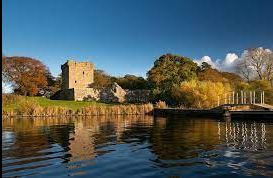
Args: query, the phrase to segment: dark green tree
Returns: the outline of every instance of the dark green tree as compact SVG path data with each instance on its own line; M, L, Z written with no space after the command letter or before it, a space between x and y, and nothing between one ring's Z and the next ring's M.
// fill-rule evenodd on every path
M197 78L197 64L193 62L190 58L185 57L171 54L166 54L161 56L154 62L154 66L147 72L147 77L148 81L152 84L153 90L151 96L151 100L154 102L159 100L163 100L167 102L169 106L170 105L174 105L175 104L173 99L172 98L172 88L180 85L182 83L181 82Z
M196 77L197 64L195 63L190 59L186 57L170 54L160 56L154 63L154 66L148 71L147 76L148 81L152 83L154 86L167 89L174 85L180 84L181 82L192 79L195 79Z
M133 90L142 89L149 89L150 87L149 82L142 77L134 76L136 75L130 75L128 74L123 77L117 78L116 81L122 88L127 89Z

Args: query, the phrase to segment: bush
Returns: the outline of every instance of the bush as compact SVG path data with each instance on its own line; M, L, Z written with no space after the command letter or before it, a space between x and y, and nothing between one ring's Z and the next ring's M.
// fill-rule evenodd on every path
M40 107L37 102L27 100L23 102L21 101L18 105L18 110L19 114L24 115L34 115L32 114L37 113L37 109L35 109Z
M173 88L172 93L173 99L174 99L181 105L183 105L180 107L195 108L211 108L217 105L218 101L218 96L221 100L225 94L231 91L231 88L229 84L224 84L220 82L202 81L194 80L190 80L192 81L188 81L182 82L180 86L178 87Z
M158 100L160 101L156 102L156 107L159 108L167 108L166 102L164 101Z

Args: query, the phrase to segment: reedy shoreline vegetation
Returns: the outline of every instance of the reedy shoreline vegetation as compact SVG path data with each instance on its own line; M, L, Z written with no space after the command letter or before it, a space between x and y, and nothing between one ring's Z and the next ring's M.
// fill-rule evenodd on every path
M81 102L83 103L82 107L73 107L72 101L70 107L64 107L52 104L53 105L46 105L43 103L39 103L39 100L33 98L15 95L2 95L2 117L30 116L37 117L60 116L71 116L75 115L84 116L112 115L141 115L148 114L152 113L153 109L153 105L149 103L145 104L128 104L124 105L118 104L113 105L100 103L88 102ZM75 105L78 102L73 101ZM51 103L57 103L57 101ZM62 101L65 102L67 101Z

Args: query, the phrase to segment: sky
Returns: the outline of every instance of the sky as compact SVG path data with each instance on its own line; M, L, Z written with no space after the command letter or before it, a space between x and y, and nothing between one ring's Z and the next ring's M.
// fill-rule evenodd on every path
M101 69L114 76L121 76L127 74L139 75L145 77L148 70L152 67L155 60L163 54L170 53L186 56L197 62L204 61L211 61L221 66L233 61L241 55L246 48L256 47L273 48L273 0L267 0L168 0L162 1L156 0L30 0L2 0L2 53L6 56L26 56L41 60L55 76L61 73L61 65L69 59L74 59L78 61L90 61L94 63L97 69Z

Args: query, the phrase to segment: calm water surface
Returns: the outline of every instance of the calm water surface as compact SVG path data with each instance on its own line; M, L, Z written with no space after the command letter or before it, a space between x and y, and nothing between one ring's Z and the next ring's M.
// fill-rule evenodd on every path
M273 121L264 122L250 121L237 121L227 122L210 119L186 118L158 118L139 116L121 117L61 118L35 119L2 119L2 177L45 177L49 176L60 177L74 176L83 177L154 177L237 177L273 177Z

